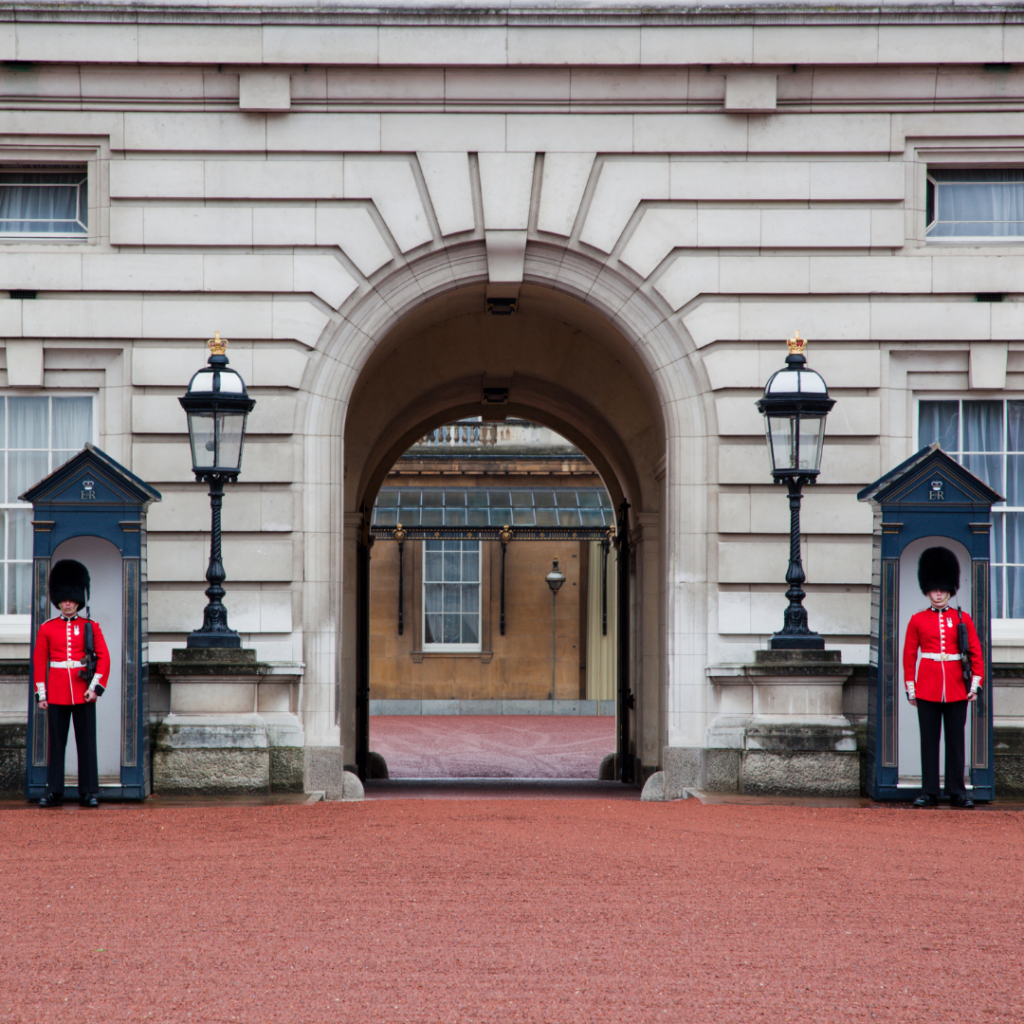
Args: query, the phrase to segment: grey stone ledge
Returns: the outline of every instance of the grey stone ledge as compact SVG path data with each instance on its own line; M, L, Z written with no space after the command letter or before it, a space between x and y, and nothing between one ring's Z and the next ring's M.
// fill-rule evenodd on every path
M706 677L716 685L747 685L751 684L798 685L811 683L840 685L854 675L856 666L825 662L807 662L784 664L769 663L759 664L734 664L708 665L705 670Z
M417 6L406 0L365 4L358 0L323 2L314 7L306 0L280 0L264 5L253 3L240 8L202 0L102 0L96 3L81 0L62 4L12 3L0 4L0 22L68 22L166 24L308 25L481 26L612 26L735 25L868 24L1010 24L1024 22L1024 14L1015 2L945 5L929 0L847 0L832 4L794 0L762 0L746 4L725 0L663 0L653 3L557 3L550 0L519 0L515 5L483 7L478 0L454 0Z

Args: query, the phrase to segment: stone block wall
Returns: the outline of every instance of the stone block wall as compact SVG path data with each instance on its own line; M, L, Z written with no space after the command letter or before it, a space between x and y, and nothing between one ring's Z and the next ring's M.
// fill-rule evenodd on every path
M26 394L92 394L96 443L165 494L149 521L150 657L162 660L201 619L209 508L190 471L185 418L175 401L206 357L201 343L219 329L255 398L241 478L225 498L224 545L230 619L262 661L304 665L302 720L314 745L335 746L354 705L341 681L354 654L343 635L345 560L340 544L346 476L350 474L346 413L360 374L399 320L447 292L482 296L490 284L525 289L523 307L568 323L566 295L586 311L596 336L618 338L642 368L642 391L660 417L658 443L636 442L629 472L661 495L657 579L647 576L650 633L637 639L646 670L645 765L665 746L700 747L707 719L706 665L749 661L782 619L788 524L785 496L771 485L756 399L796 328L812 341L808 357L839 399L830 420L820 482L804 499L805 561L811 622L851 664L867 661L871 517L854 492L916 450L918 399L1024 396L1024 246L1018 240L960 246L926 238L925 195L930 166L1019 166L1022 28L981 5L927 10L908 25L895 13L807 5L721 13L679 7L654 19L632 11L457 14L383 16L376 12L196 8L184 22L175 8L149 4L145 21L125 20L115 4L81 18L58 4L4 24L0 155L5 163L72 162L88 165L89 235L81 240L2 239L2 284L36 298L0 297L0 387ZM588 383L591 409L616 397L585 356L564 364L549 384ZM23 617L0 624L0 657L24 657L28 626ZM998 661L1024 645L1022 619L995 630ZM405 372L448 388L425 361Z

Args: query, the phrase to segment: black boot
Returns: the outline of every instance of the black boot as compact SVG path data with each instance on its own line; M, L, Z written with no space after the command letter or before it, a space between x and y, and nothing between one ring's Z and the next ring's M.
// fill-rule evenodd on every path
M913 801L913 808L928 808L937 806L939 801L937 796L922 793L920 796Z
M40 798L38 805L41 808L62 807L64 800L63 795L47 794Z
M80 806L84 808L99 808L99 801L96 795L92 794L85 797L80 800Z

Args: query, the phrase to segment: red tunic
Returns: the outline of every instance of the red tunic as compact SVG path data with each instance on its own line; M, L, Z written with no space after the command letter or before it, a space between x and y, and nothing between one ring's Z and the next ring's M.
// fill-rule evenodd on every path
M913 615L908 624L903 654L904 676L905 686L914 685L916 697L929 701L948 702L965 700L968 695L964 682L956 630L961 616L967 628L972 676L972 683L981 686L984 676L984 663L981 646L974 624L969 615L948 607L938 611L930 607ZM938 660L922 657L918 663L918 652L953 656L951 660Z
M80 665L71 663L81 663L85 654L85 619L78 616L68 619L60 615L43 623L38 632L33 652L33 678L39 699L60 705L83 704L87 685L79 676ZM97 666L92 685L100 688L99 693L108 684L110 669L110 656L99 625L92 620Z

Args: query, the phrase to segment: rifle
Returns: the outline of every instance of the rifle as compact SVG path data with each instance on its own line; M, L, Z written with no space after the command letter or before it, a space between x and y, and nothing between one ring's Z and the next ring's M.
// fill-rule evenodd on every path
M85 623L84 644L85 652L83 660L83 667L78 671L79 678L83 680L88 687L91 683L97 668L98 659L95 649L95 644L93 626L90 620L86 619Z
M968 631L962 617L962 610L958 607L959 622L957 628L957 638L964 684L966 691L970 694L973 675L970 656ZM979 712L981 711L982 687L978 688L977 699Z

